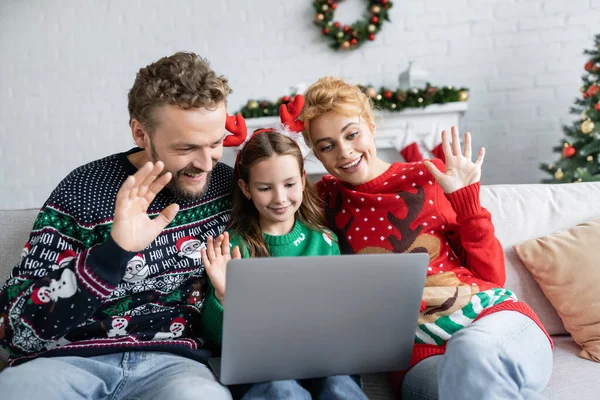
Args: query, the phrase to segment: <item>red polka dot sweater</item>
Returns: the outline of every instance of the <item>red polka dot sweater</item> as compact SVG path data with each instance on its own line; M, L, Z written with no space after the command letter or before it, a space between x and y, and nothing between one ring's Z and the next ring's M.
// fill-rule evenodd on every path
M479 182L446 195L422 162L412 163L395 163L380 176L364 184L352 187L327 174L317 185L320 194L325 201L325 209L328 226L338 235L341 253L384 253L429 252L430 260L411 366L427 357L444 353L447 340L456 332L484 316L502 310L513 310L529 316L543 329L542 324L529 306L519 301L511 291L504 288L506 278L503 249L495 236L490 213L479 204ZM445 170L443 163L437 159L433 161L440 170Z

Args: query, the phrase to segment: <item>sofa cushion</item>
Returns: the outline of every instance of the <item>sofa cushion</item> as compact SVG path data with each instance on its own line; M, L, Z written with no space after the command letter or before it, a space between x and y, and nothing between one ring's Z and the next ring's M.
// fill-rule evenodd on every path
M558 315L514 250L512 246L529 239L548 235L554 232L567 229L600 216L600 182L588 183L546 185L540 184L481 186L481 204L491 212L497 236L505 251L507 275L506 287L514 291L520 299L532 307L550 334L563 334L567 333Z
M555 336L553 339L555 346L553 354L553 370L550 382L542 393L550 400L579 399L597 399L600 388L598 381L599 367L597 363L577 357L580 349L570 336Z
M567 329L582 348L581 357L600 362L600 298L597 293L600 283L600 217L581 225L540 238L531 239L514 246L516 252L538 283L558 313Z

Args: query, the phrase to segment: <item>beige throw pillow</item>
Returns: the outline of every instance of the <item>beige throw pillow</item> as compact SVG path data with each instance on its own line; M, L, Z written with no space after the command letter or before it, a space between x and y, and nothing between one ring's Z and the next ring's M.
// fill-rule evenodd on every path
M529 240L514 246L515 251L533 276L555 309L575 341L583 349L579 356L600 363L600 217L569 229L540 238Z

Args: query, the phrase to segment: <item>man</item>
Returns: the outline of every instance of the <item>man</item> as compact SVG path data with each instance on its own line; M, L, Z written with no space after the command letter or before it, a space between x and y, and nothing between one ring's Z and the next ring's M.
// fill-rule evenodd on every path
M129 96L130 128L137 148L92 162L73 171L59 184L41 209L19 263L0 292L3 337L0 342L10 353L9 367L0 374L0 386L4 398L76 399L80 398L193 399L197 398L230 399L229 391L218 383L204 363L210 355L203 332L219 314L214 312L214 293L205 293L206 280L200 258L194 256L209 235L219 236L230 217L232 170L221 162L226 119L226 98L231 91L225 78L217 76L204 60L191 53L176 53L139 70Z

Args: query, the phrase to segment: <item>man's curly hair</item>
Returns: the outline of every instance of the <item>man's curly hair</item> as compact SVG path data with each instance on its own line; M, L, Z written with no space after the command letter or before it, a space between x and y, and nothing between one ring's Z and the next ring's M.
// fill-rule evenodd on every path
M134 84L128 95L128 107L130 118L130 124L133 119L137 119L149 133L153 133L157 124L154 114L155 109L165 105L176 105L182 109L199 108L216 109L220 103L226 102L227 95L232 91L225 77L217 75L210 67L208 61L193 53L185 52L179 52L168 57L164 57L138 71Z

